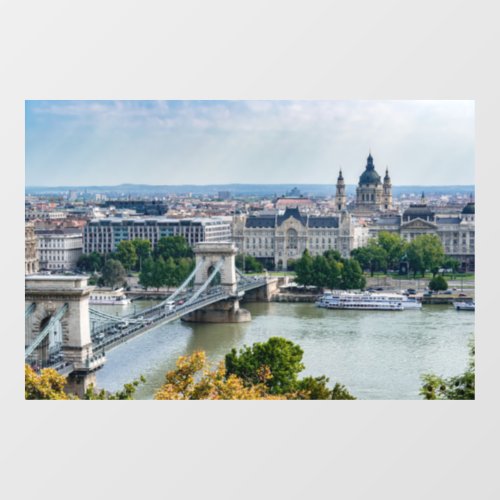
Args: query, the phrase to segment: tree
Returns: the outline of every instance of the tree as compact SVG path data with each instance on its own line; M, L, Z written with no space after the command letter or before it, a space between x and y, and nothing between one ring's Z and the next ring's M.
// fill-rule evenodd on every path
M29 365L25 364L25 399L30 400L68 400L81 399L76 395L66 393L67 379L55 370L50 368L42 369L38 375ZM140 378L124 385L123 389L114 393L103 390L97 391L93 385L88 388L83 398L87 400L114 400L118 399L123 400L128 400L132 399L138 385L145 382L145 378L141 375Z
M334 400L355 400L358 399L351 394L350 394L346 387L340 383L336 383L332 391L331 392L331 399Z
M25 400L66 400L71 399L64 391L66 384L66 378L58 373L56 370L49 368L42 370L40 374L37 374L29 365L25 364Z
M448 284L446 280L443 276L437 275L439 276L434 276L430 281L428 286L430 290L435 291L447 290L448 288Z
M406 252L410 268L412 269L415 277L417 272L419 272L424 276L427 269L432 271L434 277L436 275L439 268L444 259L444 251L441 241L437 235L425 234L416 237L408 244Z
M371 276L373 276L375 271L387 271L387 254L386 250L377 244L375 240L371 239L367 246L352 250L351 256L358 261L362 269L370 270Z
M397 268L406 250L406 243L398 234L392 233L385 231L383 231L378 234L378 240L377 242L380 247L384 249L386 253L387 267L392 270Z
M366 285L366 279L360 266L356 259L345 259L341 271L341 283L340 288L345 289L363 289Z
M326 376L314 377L309 376L298 381L297 388L297 399L318 400L326 400L331 399L332 391L327 385L329 380Z
M115 256L123 265L127 271L133 268L137 260L136 248L132 241L126 240L121 240L116 249Z
M226 371L227 375L234 374L241 378L245 383L250 385L262 383L262 369L268 369L271 376L264 381L271 394L283 394L297 390L297 376L304 368L302 361L303 351L301 347L286 339L278 337L272 337L263 343L254 343L252 347L244 346L238 353L235 348L225 356Z
M182 356L177 360L176 369L167 373L165 383L155 394L155 400L200 400L204 399L217 400L248 400L271 399L286 399L284 396L268 395L266 384L262 383L268 375L261 371L261 380L251 385L245 384L243 380L234 374L227 374L223 361L219 364L215 370L210 371L204 352L196 352L189 356Z
M307 249L303 253L302 257L296 261L295 265L296 281L298 284L307 286L314 284L312 279L313 275L313 260L309 253Z
M451 269L452 279L456 278L455 277L455 273L456 274L460 266L460 262L456 259L451 257L445 257L443 261L442 265L446 270Z
M104 266L102 270L102 281L105 286L109 286L113 288L118 284L122 284L125 280L126 272L121 262L117 260L113 259L108 259Z
M317 286L321 287L325 287L329 285L330 271L330 266L328 260L323 256L318 256L313 259L312 265L311 278L312 283Z
M142 268L142 266L146 259L151 258L151 241L144 239L135 239L131 241L135 248L138 264L139 262L139 272Z
M175 272L176 280L175 286L179 286L186 280L193 270L195 265L194 259L185 257L178 260Z
M186 240L183 236L170 236L160 238L156 246L155 251L155 256L160 256L166 261L170 256L174 259L185 257L192 257L193 253Z
M96 252L93 252L89 254L82 254L79 258L77 262L77 268L83 271L94 273L95 272L101 271L104 263L104 260L102 255Z
M160 255L154 262L152 275L151 286L157 288L157 291L161 287L170 283L168 279L173 278L173 273L175 270L175 264L173 263L173 259L171 259L172 263L172 270L168 269L166 263Z
M258 261L255 257L250 255L238 254L235 259L235 265L240 269L246 272L263 272L263 267L262 263Z
M154 277L154 263L153 258L149 257L142 263L142 268L139 275L139 284L145 287L146 290L153 285L154 280L153 275Z
M426 374L422 376L423 385L420 390L420 394L427 400L475 400L475 352L474 343L470 344L469 365L464 373L455 377L445 378L440 377L433 374Z

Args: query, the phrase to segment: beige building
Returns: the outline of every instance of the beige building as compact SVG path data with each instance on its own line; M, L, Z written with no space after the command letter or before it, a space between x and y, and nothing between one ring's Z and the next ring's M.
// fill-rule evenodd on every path
M25 275L34 274L38 272L39 268L39 262L37 244L37 239L33 222L25 222Z
M59 228L57 229L41 229L36 231L40 264L40 269L54 271L67 271L76 269L77 262L82 253L83 242L81 230L76 228Z
M315 216L302 214L297 208L287 208L283 214L274 214L254 216L236 215L233 226L233 239L240 253L253 256L263 262L267 268L286 269L288 261L299 259L306 248L312 256L323 254L326 250L338 250L343 257L349 257L352 249L356 247L357 243L367 239L367 228L362 227L356 228L350 215L346 210L332 216Z

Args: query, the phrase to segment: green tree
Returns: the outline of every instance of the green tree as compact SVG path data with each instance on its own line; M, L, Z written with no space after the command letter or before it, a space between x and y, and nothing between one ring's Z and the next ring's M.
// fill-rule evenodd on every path
M115 256L123 265L127 271L132 269L137 261L137 257L136 248L132 241L127 240L123 240L118 243L116 250Z
M340 383L336 383L332 391L331 392L331 399L334 400L355 400L358 399L351 394L350 394L346 387Z
M144 260L139 276L139 283L146 288L153 286L154 278L153 279L154 273L154 263L153 258L149 257Z
M327 385L329 379L325 376L315 377L309 376L302 379L297 382L297 399L320 400L327 400L332 398L332 390Z
M137 261L139 265L139 272L142 268L143 263L151 256L151 241L144 239L135 239L131 241L134 246L137 258Z
M460 266L460 262L456 259L451 257L445 257L442 264L443 268L452 270L451 271L452 277L453 280L455 278L455 274L456 274Z
M394 270L398 268L400 262L406 251L406 242L397 234L383 231L378 234L378 238L377 242L380 247L384 249L386 253L387 267L392 270Z
M444 259L444 251L441 241L437 235L426 234L417 236L408 244L406 253L409 265L413 272L415 277L417 272L420 272L423 277L426 270L430 270L433 274L435 276Z
M225 360L226 371L227 375L234 374L243 380L247 384L252 385L262 383L262 371L268 368L270 375L265 382L271 394L283 394L297 390L298 373L305 369L302 361L303 351L301 347L286 339L278 337L272 337L263 343L254 343L251 347L245 346L237 352L234 348L226 355Z
M263 272L263 265L255 257L250 255L238 254L235 259L235 263L236 267L246 272Z
M186 239L182 236L171 236L160 238L156 246L155 251L155 256L160 256L166 261L170 256L174 259L178 259L184 257L192 257L193 253Z
M343 264L341 272L341 284L340 288L345 289L363 289L366 285L366 279L360 266L356 259L346 259Z
M188 277L193 270L195 265L194 259L186 257L184 258L179 258L176 264L175 275L175 282L174 286L178 286L182 284Z
M328 260L323 256L316 256L313 260L312 265L311 280L313 284L319 287L326 287L330 282L330 273L331 269Z
M126 272L122 264L119 260L112 259L108 259L105 264L102 270L102 282L105 286L109 286L115 288L116 285L121 284L125 281Z
M431 374L426 374L422 376L423 385L420 390L420 394L427 400L475 400L475 351L474 344L471 342L470 350L469 365L464 373L454 377L444 378Z
M375 240L371 239L367 246L355 249L351 252L351 256L358 261L362 269L369 270L372 277L376 271L387 271L387 254L386 250L377 244Z
M157 291L161 287L168 284L168 279L169 273L165 262L162 257L158 257L158 258L154 260L152 276L151 286L157 288ZM173 268L175 271L175 263Z
M92 273L101 271L104 263L104 259L102 255L96 252L93 252L89 254L84 254L80 256L77 262L77 268L83 271L90 272Z
M329 249L323 253L323 256L329 261L334 261L341 262L342 260L341 254L337 250Z
M326 287L330 289L334 289L342 287L342 275L343 263L337 260L327 258L328 270L328 274L326 283Z
M309 253L307 249L303 253L302 257L296 261L295 265L296 281L298 284L307 286L313 284L313 260Z
M430 281L428 286L430 290L435 291L447 290L448 288L448 284L446 280L443 276L437 275L439 276L434 276Z

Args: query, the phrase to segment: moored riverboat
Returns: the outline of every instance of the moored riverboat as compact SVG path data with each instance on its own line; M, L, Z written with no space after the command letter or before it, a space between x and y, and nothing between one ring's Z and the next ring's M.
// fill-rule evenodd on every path
M131 303L130 299L125 295L123 288L120 288L116 290L106 289L95 289L91 294L89 300L89 304L94 305L126 305Z
M453 301L453 305L457 311L475 311L475 302L471 301L472 302L459 301L455 301L454 303Z
M331 309L341 309L399 311L407 309L421 309L421 304L415 299L410 299L403 295L392 293L351 292L341 291L325 293L316 303L316 306Z

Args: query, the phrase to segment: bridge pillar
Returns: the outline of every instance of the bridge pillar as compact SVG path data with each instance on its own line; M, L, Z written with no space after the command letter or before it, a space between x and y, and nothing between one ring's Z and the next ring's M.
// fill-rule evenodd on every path
M196 261L196 265L202 264L198 269L195 276L194 286L195 290L204 284L217 264L222 258L223 262L222 267L219 272L220 276L220 281L219 286L229 293L236 293L237 284L235 262L235 257L237 253L237 249L233 242L204 242L195 245L194 250Z
M26 303L35 303L34 312L26 323L25 336L25 345L29 345L50 319L65 303L68 307L66 312L60 321L61 335L60 340L60 349L66 366L70 366L72 370L68 378L68 392L72 392L82 396L89 383L95 383L95 371L103 365L105 361L104 357L95 358L93 355L89 321L89 295L93 288L88 286L86 276L33 275L25 277L25 297ZM41 364L47 360L46 356L51 346L46 346L50 339L40 346L35 352Z
M238 323L251 321L251 314L247 309L240 308L239 299L235 298L230 298L219 302L218 302L197 310L182 317L182 321L190 322L211 323Z
M211 274L213 270L222 258L223 263L219 272L221 281L215 284L221 288L230 295L230 298L210 305L183 316L181 320L190 322L225 323L246 322L251 320L251 313L245 309L239 307L239 301L241 297L237 295L237 277L235 263L235 257L238 251L234 243L228 242L205 242L197 244L194 248L194 252L196 257L196 265L201 264L196 273L194 286L195 290L201 288Z

